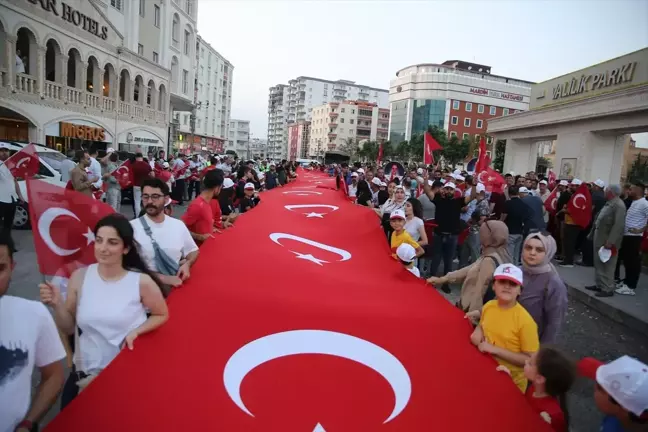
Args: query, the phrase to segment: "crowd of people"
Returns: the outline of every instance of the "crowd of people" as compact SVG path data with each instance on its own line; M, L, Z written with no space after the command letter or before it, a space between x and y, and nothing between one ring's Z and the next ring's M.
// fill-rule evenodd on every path
M50 280L39 285L41 303L5 295L14 265L14 246L8 231L0 232L0 399L9 401L0 405L0 431L33 431L61 392L61 409L71 402L123 349L137 349L137 338L164 325L169 315L164 297L191 277L191 268L199 258L201 244L234 225L241 214L253 210L260 203L260 191L284 186L298 175L295 162L236 161L227 157L170 157L136 154L129 163L133 181L134 218L130 220L116 212L101 219L94 229L95 264L76 270L64 285ZM358 205L374 208L395 257L409 272L448 292L452 283L462 283L458 306L476 326L469 340L482 352L491 354L540 414L557 431L567 431L569 418L564 399L575 378L576 364L553 347L564 323L567 305L567 290L552 262L562 244L563 265L571 265L568 242L575 237L567 225L566 188L558 198L560 211L551 215L541 203L548 198L547 182L531 175L521 180L507 175L508 185L502 193L492 193L468 174L415 167L402 177L386 176L382 169L360 164L328 167ZM634 359L624 357L603 366L588 358L578 363L581 373L597 380L595 401L605 416L605 431L642 430L648 421L648 367ZM627 194L633 200L619 223L621 188L594 183L593 187L601 188L607 201L596 211L590 234L579 244L583 254L590 236L592 248L617 246L624 263L627 284L636 286L625 260L637 241L625 239L624 232L633 237L648 224L641 185L634 185ZM122 186L112 173L119 167L113 151L99 159L94 149L76 154L77 164L68 172L73 190L102 199L118 211ZM31 376L34 366L40 369L41 381L32 401ZM173 217L173 204L190 201L181 219ZM616 271L616 259L610 258L596 273ZM71 372L65 379L62 359L71 354ZM119 193L102 189L102 182L111 183ZM605 279L601 278L600 292L609 292ZM619 373L631 378L619 383ZM546 227L558 226L553 236ZM307 168L325 170L324 166L314 165Z

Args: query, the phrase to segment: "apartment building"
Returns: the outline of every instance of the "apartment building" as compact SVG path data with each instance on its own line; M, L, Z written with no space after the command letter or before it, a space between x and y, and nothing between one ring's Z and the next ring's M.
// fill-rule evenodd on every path
M198 35L196 42L195 53L195 81L193 85L194 104L193 110L177 111L173 113L175 130L174 137L174 147L183 152L194 152L205 150L217 153L224 153L226 146L230 122L232 89L233 67L230 62L226 59L206 41Z
M229 125L229 133L228 137L227 150L235 150L239 157L251 159L252 155L250 148L250 121L248 120L231 119Z
M288 141L289 145L288 160L295 160L301 158L308 158L310 139L310 128L311 122L302 120L288 125Z
M353 81L343 80L332 81L313 77L301 76L289 81L288 86L280 84L270 88L270 106L275 100L275 107L281 94L281 111L283 123L276 122L276 115L274 123L269 117L269 127L272 122L274 137L272 143L276 146L280 146L282 156L286 157L288 153L288 137L287 130L288 124L300 121L311 121L314 107L331 102L341 102L347 100L353 100L375 104L379 107L388 108L389 104L389 91L358 84Z
M361 144L366 141L377 141L382 143L387 140L390 114L388 108L380 108L377 104L361 101L347 101L340 102L330 102L313 108L308 149L308 155L313 158L322 157L326 151L343 149L346 144L352 141Z
M184 103L188 99L178 96L178 90L174 88L170 54L173 50L172 30L183 25L189 42L195 33L195 5L193 0L159 3L137 0L108 0L100 2L81 0L68 0L64 2L37 2L9 0L0 2L0 109L2 113L1 138L42 143L61 151L75 150L93 145L101 150L110 147L125 151L148 151L167 150L169 114L170 106ZM176 49L177 65L183 65L191 57ZM81 138L73 133L80 128L94 132Z
M268 113L268 130L267 134L268 146L267 152L269 157L273 159L281 159L284 143L287 142L287 113L290 90L289 86L283 84L279 84L270 88L269 92Z

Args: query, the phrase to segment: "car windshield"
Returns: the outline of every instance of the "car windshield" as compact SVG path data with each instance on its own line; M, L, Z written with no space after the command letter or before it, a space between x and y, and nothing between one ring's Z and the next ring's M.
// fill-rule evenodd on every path
M61 168L61 162L67 159L62 153L56 152L37 152L37 155L44 161L56 170L60 172Z

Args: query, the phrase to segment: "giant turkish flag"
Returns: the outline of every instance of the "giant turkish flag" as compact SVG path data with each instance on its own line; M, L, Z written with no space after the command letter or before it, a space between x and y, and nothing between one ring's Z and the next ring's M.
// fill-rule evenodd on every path
M199 260L192 268L190 280L169 296L170 320L158 330L138 338L133 351L124 351L45 429L49 432L90 431L97 432L160 431L331 432L526 431L551 431L548 425L535 414L508 375L495 370L497 364L489 355L480 353L469 341L472 328L459 311L421 279L417 279L392 257L377 215L370 209L348 203L341 190L335 190L335 180L314 172L301 172L297 181L263 194L261 204L238 219L236 226L202 245Z

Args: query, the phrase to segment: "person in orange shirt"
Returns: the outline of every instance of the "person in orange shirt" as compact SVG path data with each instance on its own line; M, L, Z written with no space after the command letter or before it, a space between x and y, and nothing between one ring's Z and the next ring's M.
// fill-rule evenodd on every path
M397 259L396 251L401 244L409 244L415 249L417 258L424 254L424 250L411 236L405 229L406 217L404 211L400 209L396 209L390 215L390 225L393 231L390 236L390 244L392 252L392 256Z
M224 178L221 170L214 170L207 172L203 179L203 189L199 195L189 205L186 212L181 218L189 230L193 239L198 243L202 243L212 236L213 232L215 231L213 214L210 202L218 197L223 184Z

